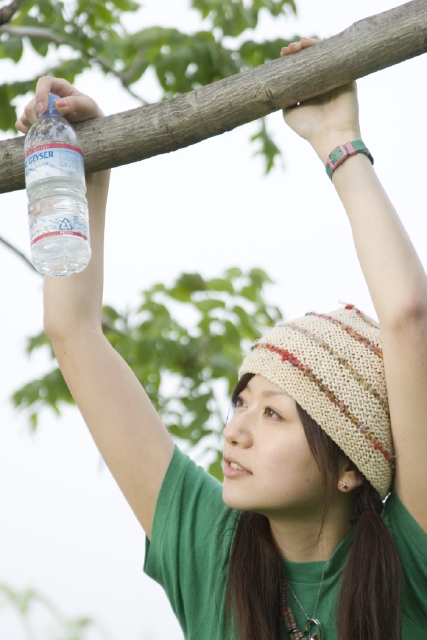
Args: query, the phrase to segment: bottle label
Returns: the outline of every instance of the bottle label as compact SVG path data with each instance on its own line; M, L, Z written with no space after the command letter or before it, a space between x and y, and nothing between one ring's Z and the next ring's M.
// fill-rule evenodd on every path
M50 143L34 147L25 153L25 169L26 187L34 182L49 177L61 177L76 178L84 181L84 168L83 155L81 151L78 147L64 143Z
M67 217L55 215L47 215L31 220L29 225L30 235L30 243L32 245L41 240L50 237L63 235L76 236L89 241L89 228L88 221L83 217L75 215L71 215Z

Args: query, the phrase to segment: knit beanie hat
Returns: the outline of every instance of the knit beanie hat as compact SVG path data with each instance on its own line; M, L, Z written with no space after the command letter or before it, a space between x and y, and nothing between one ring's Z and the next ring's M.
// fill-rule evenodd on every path
M258 374L283 389L306 411L342 450L370 482L383 499L390 490L394 466L394 457L379 324L351 305L327 314L308 313L303 317L274 327L256 343L245 359L239 372L239 378L247 373Z

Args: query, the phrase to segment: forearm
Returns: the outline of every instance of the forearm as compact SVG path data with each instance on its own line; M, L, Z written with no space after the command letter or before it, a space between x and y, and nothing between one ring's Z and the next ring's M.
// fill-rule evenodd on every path
M45 330L51 339L61 335L67 335L83 324L100 327L101 323L103 279L103 247L106 203L107 197L110 171L105 171L88 175L86 179L87 183L87 194L89 212L91 247L92 256L88 266L83 272L63 278L45 276L44 288Z
M363 154L358 154L341 164L333 173L333 183L348 215L359 260L379 319L382 324L394 325L401 322L404 316L427 312L427 280L425 272L414 248L393 206L383 188L367 156ZM355 138L324 140L316 145L315 149L324 164L333 148L339 144Z

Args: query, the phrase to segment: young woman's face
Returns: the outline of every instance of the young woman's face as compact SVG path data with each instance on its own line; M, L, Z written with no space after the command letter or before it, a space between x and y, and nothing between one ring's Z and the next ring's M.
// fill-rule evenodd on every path
M272 518L283 516L301 518L308 514L312 517L322 509L323 493L320 470L310 450L298 412L295 401L281 389L261 376L256 375L249 382L246 388L240 393L234 415L224 431L224 472L223 501L232 508L255 511Z

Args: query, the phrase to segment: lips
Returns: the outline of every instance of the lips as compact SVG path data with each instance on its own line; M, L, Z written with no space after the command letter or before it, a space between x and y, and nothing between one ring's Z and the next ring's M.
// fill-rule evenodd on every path
M229 456L224 456L224 474L227 477L233 477L237 475L245 475L252 474L252 472L243 466L238 460L233 457Z

